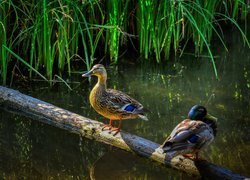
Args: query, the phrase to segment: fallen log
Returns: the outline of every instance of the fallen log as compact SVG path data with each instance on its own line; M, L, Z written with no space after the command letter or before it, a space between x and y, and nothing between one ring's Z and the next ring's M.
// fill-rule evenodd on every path
M20 114L45 123L70 131L70 132L79 134L84 137L117 147L124 150L132 152L159 162L176 169L198 176L207 178L230 179L246 179L246 177L204 160L195 162L188 158L182 156L178 156L172 159L168 159L165 154L162 154L157 151L160 145L156 143L138 136L122 131L115 136L105 131L100 130L103 123L95 121L63 109L43 101L23 94L15 90L0 86L0 108L13 113Z

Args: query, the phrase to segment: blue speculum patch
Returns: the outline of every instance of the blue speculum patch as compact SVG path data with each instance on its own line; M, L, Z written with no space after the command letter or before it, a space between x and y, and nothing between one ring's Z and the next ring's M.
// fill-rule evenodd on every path
M198 141L199 137L196 135L192 135L188 140L189 142L194 143Z
M133 105L129 105L127 106L126 106L124 110L131 112L134 111L135 107Z

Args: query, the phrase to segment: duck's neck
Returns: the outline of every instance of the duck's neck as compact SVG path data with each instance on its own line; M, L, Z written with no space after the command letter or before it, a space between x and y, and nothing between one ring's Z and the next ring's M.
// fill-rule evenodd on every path
M106 84L107 76L103 75L102 76L98 76L98 81L96 85L95 86L96 90L98 90L105 91L106 89Z
M98 81L92 90L89 97L90 98L90 102L93 107L96 107L97 102L99 98L103 96L104 93L105 95L106 89L106 78L104 77L98 76Z

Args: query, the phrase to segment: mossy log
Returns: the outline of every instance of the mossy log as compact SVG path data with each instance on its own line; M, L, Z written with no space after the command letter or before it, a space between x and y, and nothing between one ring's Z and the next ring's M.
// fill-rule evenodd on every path
M178 156L172 159L168 159L165 154L162 154L157 151L160 145L156 143L138 136L122 131L115 136L114 136L106 131L102 131L102 127L103 123L92 120L61 108L35 98L23 94L15 90L0 86L0 108L10 112L20 114L31 118L71 132L79 134L84 137L107 144L131 152L133 152L141 156L149 158L176 169L198 176L207 178L230 179L245 179L246 177L204 160L195 162L188 158L182 156Z

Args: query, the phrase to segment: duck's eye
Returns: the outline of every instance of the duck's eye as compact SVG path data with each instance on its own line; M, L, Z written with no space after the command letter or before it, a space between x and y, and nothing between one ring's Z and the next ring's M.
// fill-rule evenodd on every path
M103 69L99 67L98 67L94 69L94 74L95 72L99 72Z

